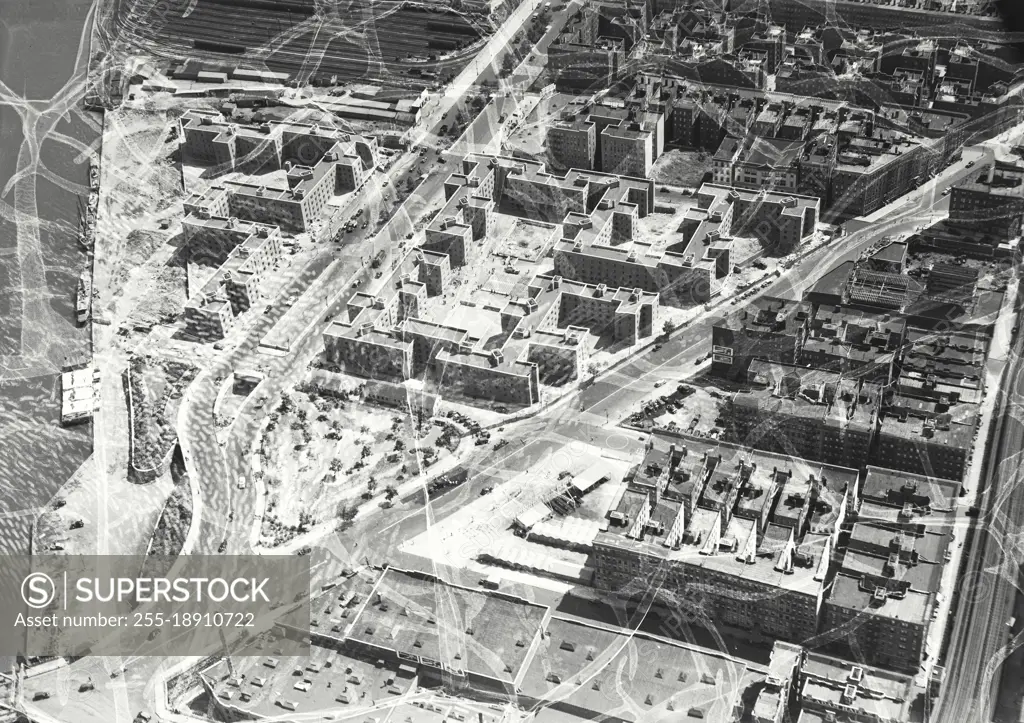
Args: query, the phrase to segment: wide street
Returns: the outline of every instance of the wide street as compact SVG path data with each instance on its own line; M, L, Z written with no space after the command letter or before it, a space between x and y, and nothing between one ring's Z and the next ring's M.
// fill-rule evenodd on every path
M937 721L961 721L965 723L987 723L992 720L998 693L1000 666L1009 654L1024 643L1024 632L1012 636L1008 627L1024 561L1024 471L1020 462L1024 447L1024 424L1018 412L1024 399L1024 366L1021 362L1022 337L1018 336L1012 349L1002 397L997 401L996 421L989 453L980 515L972 529L957 596L945 660L947 677L933 717ZM1019 682L1009 681L1010 686L1019 686Z

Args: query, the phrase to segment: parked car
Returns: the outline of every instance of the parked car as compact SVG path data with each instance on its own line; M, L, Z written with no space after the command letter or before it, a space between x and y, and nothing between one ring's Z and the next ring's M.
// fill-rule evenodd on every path
M489 494L494 491L494 487L492 486L487 486L483 488L482 488L480 493L481 495L485 495Z

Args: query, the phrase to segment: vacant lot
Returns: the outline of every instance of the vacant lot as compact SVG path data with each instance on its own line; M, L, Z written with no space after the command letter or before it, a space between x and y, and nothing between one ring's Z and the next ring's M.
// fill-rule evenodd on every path
M705 174L711 170L711 156L701 151L692 151L670 150L662 155L655 164L652 171L652 177L658 182L664 184L688 187L698 187L702 182Z

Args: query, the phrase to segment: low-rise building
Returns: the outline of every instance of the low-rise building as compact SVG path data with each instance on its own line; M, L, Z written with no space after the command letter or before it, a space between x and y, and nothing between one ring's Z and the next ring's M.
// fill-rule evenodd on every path
M723 413L726 440L768 451L794 455L828 464L858 468L867 461L878 418L880 389L878 385L832 372L772 362L752 361L748 370L749 387L732 395Z
M788 364L796 364L797 354L806 332L807 324L813 314L813 307L807 304L769 297L757 297L747 307L726 316L712 327L712 374L732 380L746 380L750 363L755 359Z
M797 355L798 365L839 372L847 376L885 384L889 382L897 356L902 348L906 325L905 320L886 314L819 305L807 326L806 333Z
M1024 217L1024 167L1015 163L997 161L973 173L970 179L953 187L950 198L949 224L973 231L982 231L987 235L1003 241L1021 236L1021 224Z
M924 690L916 684L913 677L859 663L855 663L809 651L803 655L794 684L796 699L801 711L796 723L825 723L829 721L873 721L877 723L901 723L911 719L913 706Z

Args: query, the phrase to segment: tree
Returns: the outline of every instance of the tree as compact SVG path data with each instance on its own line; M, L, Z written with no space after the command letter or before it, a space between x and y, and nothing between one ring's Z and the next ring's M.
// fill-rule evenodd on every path
M307 512L300 512L298 528L300 532L307 532L313 523L313 518L311 514Z
M390 484L385 488L385 495L386 499L390 500L397 496L398 492L397 488L394 485Z
M663 327L664 334L667 336L671 334L676 328L675 324L670 320L665 320Z
M507 51L502 60L501 72L503 76L508 76L513 72L516 66L515 59L511 51Z

